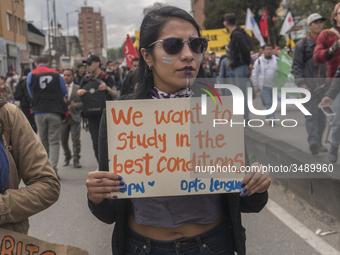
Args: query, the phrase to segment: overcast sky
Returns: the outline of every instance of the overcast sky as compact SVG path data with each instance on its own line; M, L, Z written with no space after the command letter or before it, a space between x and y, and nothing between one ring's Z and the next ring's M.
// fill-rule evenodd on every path
M189 12L190 12L191 8L190 0L107 0L87 0L87 6L94 7L94 11L97 12L101 9L102 16L105 16L107 30L108 48L115 47L120 47L125 40L127 33L133 36L135 30L139 30L139 27L142 20L142 14L143 8L151 5L155 2L167 3L181 8ZM47 28L47 0L25 0L25 13L27 21L34 21L34 25L39 28L43 27ZM57 21L62 24L63 31L63 35L67 35L67 28L66 13L76 10L80 10L80 6L84 6L84 0L56 0L56 11ZM77 24L78 18L78 13L73 13L69 15L69 27L70 35L78 34ZM52 0L49 0L50 12L50 19L52 19L52 8L51 4Z

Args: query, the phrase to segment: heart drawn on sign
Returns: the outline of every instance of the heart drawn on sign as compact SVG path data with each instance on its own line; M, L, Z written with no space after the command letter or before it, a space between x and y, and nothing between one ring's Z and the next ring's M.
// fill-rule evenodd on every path
M153 185L154 187L155 181L151 181L153 182L148 182L148 185L152 187Z

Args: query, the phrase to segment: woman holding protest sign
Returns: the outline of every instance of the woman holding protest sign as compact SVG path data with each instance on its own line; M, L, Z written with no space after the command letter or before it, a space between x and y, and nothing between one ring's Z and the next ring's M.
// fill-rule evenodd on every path
M34 132L25 116L18 107L7 102L4 98L0 96L0 228L22 233L27 234L29 226L28 217L29 217L47 208L58 200L60 189L60 184L52 167L48 159L45 149ZM21 178L26 186L19 189Z
M90 210L97 218L106 223L116 223L112 239L112 254L219 254L232 255L236 250L239 255L245 254L245 231L241 224L241 212L259 212L266 204L268 197L267 190L271 182L267 174L263 174L258 166L258 172L249 172L242 181L242 194L217 194L192 196L120 199L109 193L123 191L125 186L122 176L109 172L106 116L104 112L101 122L99 148L99 172L89 172L86 183L88 190L88 201ZM201 71L200 63L207 46L207 39L200 37L200 31L198 25L188 13L178 8L170 6L164 6L157 9L153 9L146 14L140 27L140 60L138 70L140 75L138 86L134 94L128 96L124 99L150 99L191 97L188 78L196 78ZM257 162L253 165L259 166Z

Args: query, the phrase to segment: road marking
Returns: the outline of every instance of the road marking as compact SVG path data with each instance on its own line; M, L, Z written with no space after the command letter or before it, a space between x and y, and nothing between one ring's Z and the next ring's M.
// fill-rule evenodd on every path
M291 215L287 212L281 207L269 198L266 208L289 228L299 236L322 255L340 255L340 252L336 250L331 246L319 237Z

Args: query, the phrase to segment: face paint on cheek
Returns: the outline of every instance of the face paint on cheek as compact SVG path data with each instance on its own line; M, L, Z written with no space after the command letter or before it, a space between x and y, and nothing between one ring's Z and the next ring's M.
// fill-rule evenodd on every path
M166 60L170 60L173 58L166 57L162 57L163 61L162 59L162 62L168 64L172 64L172 62Z

